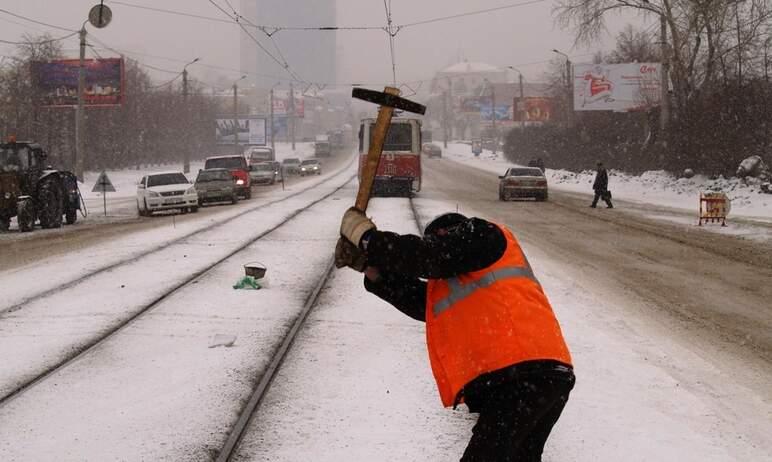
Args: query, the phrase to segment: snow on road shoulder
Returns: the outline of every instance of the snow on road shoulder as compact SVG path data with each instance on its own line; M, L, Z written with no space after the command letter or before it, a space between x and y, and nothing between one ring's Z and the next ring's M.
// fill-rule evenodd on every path
M614 165L609 165L609 187L615 198L643 204L649 204L690 211L695 214L699 207L699 195L700 191L720 190L726 192L732 201L732 210L729 217L739 216L772 222L772 195L761 193L758 185L746 185L742 180L735 178L728 179L720 178L712 180L700 174L690 179L682 178L678 179L663 171L650 171L636 177L613 169ZM460 143L449 143L447 149L443 152L443 156L454 161L479 169L502 175L508 168L516 165L506 160L502 154L494 156L490 151L486 150L478 157L474 156L469 145ZM548 168L545 172L551 189L592 195L592 185L595 175L594 171L573 172Z

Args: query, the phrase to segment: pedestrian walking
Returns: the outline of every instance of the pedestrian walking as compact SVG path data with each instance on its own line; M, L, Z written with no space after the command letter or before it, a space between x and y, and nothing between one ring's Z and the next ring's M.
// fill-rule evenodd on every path
M360 211L353 207L344 214L341 225L341 238L336 249L336 266L349 266L365 274L364 287L412 318L426 323L428 354L442 403L446 408L464 402L471 412L480 413L472 437L462 457L463 462L486 461L539 461L547 438L565 406L575 381L570 353L550 304L515 236L507 227L456 213L445 213L429 223L422 236L397 234L380 230Z
M607 206L607 208L613 208L613 204L611 202L611 193L608 188L608 175L606 170L604 167L602 162L597 162L597 173L593 184L594 198L590 207L596 208L599 199L603 199Z

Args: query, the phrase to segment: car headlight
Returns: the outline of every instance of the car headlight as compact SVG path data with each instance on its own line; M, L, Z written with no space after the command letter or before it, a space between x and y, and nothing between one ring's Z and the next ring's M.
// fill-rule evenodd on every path
M313 169L316 170L318 169L318 166L314 166Z
M160 197L160 194L158 192L152 191L148 191L148 195L151 197Z
M191 194L197 194L195 187L191 187L185 191L185 193L186 195Z
M4 195L5 199L9 199L11 198L11 194L10 192L6 192Z
M236 182L236 184L240 186L245 184L244 180L242 179L237 179Z

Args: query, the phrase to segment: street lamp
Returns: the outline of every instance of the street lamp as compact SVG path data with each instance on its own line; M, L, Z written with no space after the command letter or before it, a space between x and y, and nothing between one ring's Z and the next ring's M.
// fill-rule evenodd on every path
M525 113L524 88L524 83L523 85L524 80L523 73L518 69L512 66L508 66L508 68L518 73L520 99L519 104L523 109L516 108L520 114L521 129L524 127L525 117L524 113Z
M184 66L182 71L183 85L183 105L186 116L189 115L188 104L188 76L187 67L199 61L201 58L195 58ZM185 140L186 144L184 150L183 157L183 173L190 173L190 151L189 146L187 143L188 138L186 135Z
M238 109L238 82L247 78L247 75L243 75L234 81L232 85L233 93L233 108L234 120L233 118L234 126L234 150L235 154L239 155L239 136Z
M568 103L567 110L567 124L570 128L573 124L573 109L572 105L573 95L571 70L572 64L568 55L556 49L552 49L553 52L561 55L565 58L566 74L567 102Z

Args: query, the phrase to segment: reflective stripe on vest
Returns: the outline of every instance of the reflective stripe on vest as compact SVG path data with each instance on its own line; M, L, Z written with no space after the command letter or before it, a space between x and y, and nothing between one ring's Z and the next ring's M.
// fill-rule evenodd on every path
M497 281L509 278L525 277L538 284L539 283L526 259L526 266L518 267L506 267L487 273L479 279L462 285L457 277L448 279L449 293L446 297L440 300L434 305L433 309L434 317L438 316L454 304L471 295L475 290L489 287Z

